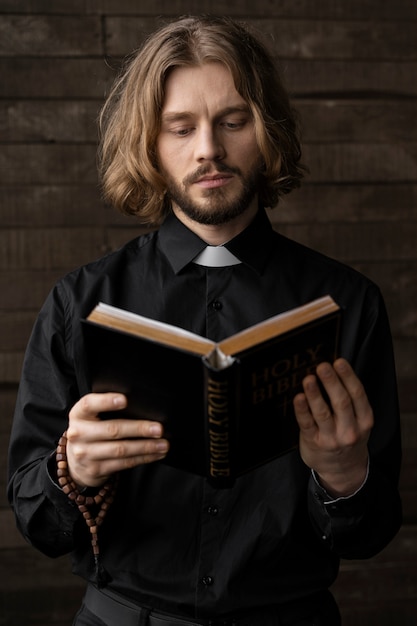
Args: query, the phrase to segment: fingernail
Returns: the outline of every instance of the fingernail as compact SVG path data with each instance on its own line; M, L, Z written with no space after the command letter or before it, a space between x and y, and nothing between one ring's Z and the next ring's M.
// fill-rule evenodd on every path
M339 372L344 373L348 370L346 361L342 359L339 359L335 364L335 366Z
M165 441L161 441L156 444L156 450L159 452L163 453L167 452L168 448L168 443Z
M323 363L321 366L320 370L320 374L325 377L329 377L331 375L332 371L331 367L327 364Z
M160 436L162 433L162 428L160 424L152 424L150 427L149 431L152 436Z
M124 407L126 403L124 396L115 396L113 399L113 403L115 407Z
M304 384L306 392L307 391L314 392L317 387L316 379L314 378L307 378Z

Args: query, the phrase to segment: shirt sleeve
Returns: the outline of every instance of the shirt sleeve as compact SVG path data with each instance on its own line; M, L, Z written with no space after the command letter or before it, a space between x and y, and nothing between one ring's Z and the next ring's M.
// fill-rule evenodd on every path
M369 455L369 466L367 479L360 489L349 497L332 499L314 478L310 477L308 493L308 503L311 521L320 539L343 559L370 558L384 548L398 532L402 520L401 503L398 486L401 458L400 424L396 378L391 336L386 310L379 291L374 285L369 291L365 302L353 312L353 316L346 318L347 326L342 343L342 353L351 363L365 387L374 415L374 425L368 445Z
M25 356L19 388L9 448L9 470L8 497L14 511L18 527L27 541L49 556L59 556L72 550L75 530L82 520L78 510L51 478L47 465L52 462L58 439L67 427L69 410L80 396L70 348L71 342L71 328L67 321L70 317L62 289L58 285L50 294L35 323Z

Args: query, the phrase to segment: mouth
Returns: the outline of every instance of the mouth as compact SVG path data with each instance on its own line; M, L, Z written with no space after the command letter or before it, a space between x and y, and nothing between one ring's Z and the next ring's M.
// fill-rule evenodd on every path
M214 173L216 174L206 175L199 178L195 181L195 184L203 188L208 189L221 187L228 184L234 177L233 174L227 173Z

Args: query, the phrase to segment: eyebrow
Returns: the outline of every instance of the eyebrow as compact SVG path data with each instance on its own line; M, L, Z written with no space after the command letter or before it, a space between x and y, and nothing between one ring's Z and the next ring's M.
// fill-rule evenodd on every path
M167 123L185 120L194 117L194 115L191 111L187 111L169 112L163 113L162 112L161 119L162 122ZM250 114L250 109L248 105L240 105L236 106L227 107L219 112L215 117L215 119L219 119L225 116L237 113L241 113Z

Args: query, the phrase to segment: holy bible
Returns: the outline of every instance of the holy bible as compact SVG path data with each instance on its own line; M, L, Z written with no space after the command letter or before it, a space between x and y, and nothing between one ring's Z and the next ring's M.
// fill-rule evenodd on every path
M91 387L94 392L116 391L126 394L129 406L122 412L103 413L101 417L157 420L163 423L165 436L170 440L170 450L163 462L173 467L207 477L218 487L228 487L240 475L274 459L298 445L299 431L292 405L293 396L300 391L303 378L314 371L321 361L333 362L337 358L341 321L341 309L329 295L268 319L217 343L177 327L150 319L100 302L83 323L86 352L91 378Z

